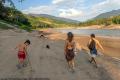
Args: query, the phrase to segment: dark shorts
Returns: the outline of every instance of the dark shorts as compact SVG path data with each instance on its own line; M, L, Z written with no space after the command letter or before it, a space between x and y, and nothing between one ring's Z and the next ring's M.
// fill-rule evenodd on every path
M95 49L91 50L90 49L91 57L96 57L97 55L97 50Z
M23 59L23 61L26 57L26 55L24 51L18 51L18 57L19 59Z
M72 50L68 50L66 54L66 60L69 61L73 60L75 55L74 54L73 48Z

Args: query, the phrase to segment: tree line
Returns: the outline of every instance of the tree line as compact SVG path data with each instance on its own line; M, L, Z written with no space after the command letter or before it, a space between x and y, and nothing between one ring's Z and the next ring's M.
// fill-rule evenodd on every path
M12 0L0 0L0 20L3 20L7 22L7 23L14 24L18 25L18 28L24 29L28 31L32 30L30 29L41 28L52 28L54 27L50 24L45 23L40 21L39 18L40 17L35 17L28 15L23 14L22 12L16 9ZM21 2L24 0L19 0L17 1ZM6 5L7 2L7 7Z
M85 26L98 25L103 25L107 26L113 24L120 24L120 15L116 16L112 16L108 18L97 19L89 20L85 22L81 22L80 21L79 26Z

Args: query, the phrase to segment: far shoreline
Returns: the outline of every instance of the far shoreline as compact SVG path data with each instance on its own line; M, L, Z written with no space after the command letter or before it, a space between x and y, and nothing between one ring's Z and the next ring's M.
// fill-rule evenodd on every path
M97 25L85 26L81 26L71 27L67 27L55 28L56 29L96 29L101 30L101 29L105 30L103 29L111 30L115 30L119 29L120 31L120 25L115 25L113 24L111 25L106 26L102 25Z
M75 28L54 28L53 30L52 28L48 28L48 29L38 29L37 31L43 31L44 33L51 33L51 34L59 33L59 34L66 34L66 33L62 33L62 32L56 31L56 29L64 29L67 30L67 29L75 29ZM97 35L97 37L100 37L100 38L107 38L107 39L111 39L112 38L112 39L120 39L120 36L105 36L105 35ZM89 35L81 35L81 34L75 34L75 36L83 37L84 36L84 37L89 37ZM90 29L90 30L118 30L118 29ZM83 29L83 30L87 30L87 29ZM79 29L76 29L79 30ZM81 29L82 30L82 29ZM120 29L119 30L120 30Z

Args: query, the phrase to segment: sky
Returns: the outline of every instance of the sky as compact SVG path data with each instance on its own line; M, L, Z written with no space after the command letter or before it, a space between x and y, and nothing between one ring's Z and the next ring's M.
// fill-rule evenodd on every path
M62 17L75 20L81 21L85 21L97 16L98 15L102 13L107 12L114 10L120 9L120 0L24 0L21 4L21 2L18 1L20 0L13 0L13 1L15 4L16 8L26 14L47 14L59 17Z

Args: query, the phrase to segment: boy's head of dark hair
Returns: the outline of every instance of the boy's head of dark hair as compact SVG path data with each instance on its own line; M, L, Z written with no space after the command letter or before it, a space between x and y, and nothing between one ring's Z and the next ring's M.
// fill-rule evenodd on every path
M68 32L67 34L69 42L70 41L71 42L72 41L74 36L72 32Z
M91 36L90 34L91 38L95 38L95 34L91 34Z
M30 40L27 40L23 43L27 43L29 46L31 44Z

